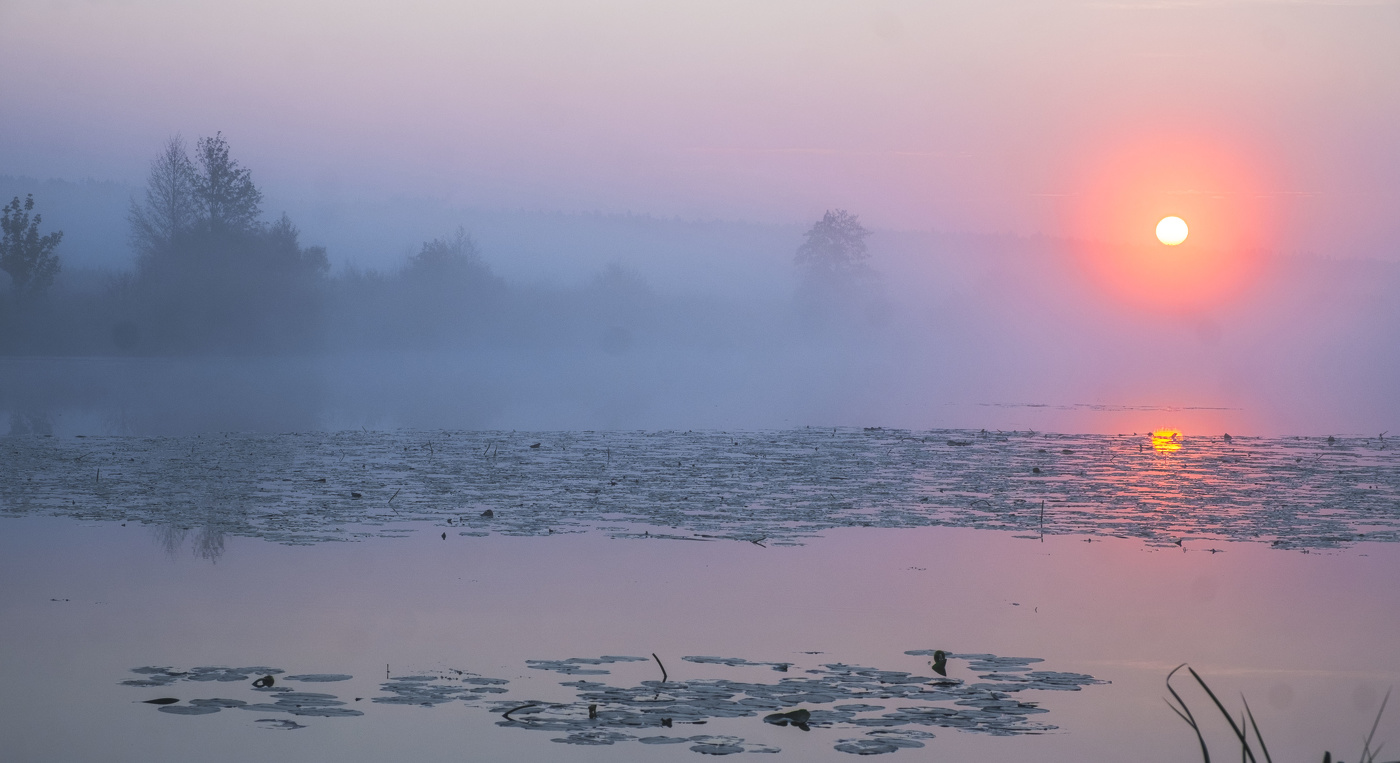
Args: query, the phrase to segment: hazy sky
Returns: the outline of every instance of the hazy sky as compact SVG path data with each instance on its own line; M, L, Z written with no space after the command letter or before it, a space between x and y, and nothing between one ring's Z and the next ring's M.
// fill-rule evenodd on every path
M876 227L1050 234L1126 243L1149 235L1156 218L1184 207L1224 233L1216 243L1343 256L1400 258L1400 2L1132 1L819 2L814 0L667 2L299 2L135 0L0 0L0 174L140 181L165 137L178 132L189 139L221 130L259 183L274 194L322 204L410 195L497 209L596 210L790 223L808 221L830 206L851 208Z

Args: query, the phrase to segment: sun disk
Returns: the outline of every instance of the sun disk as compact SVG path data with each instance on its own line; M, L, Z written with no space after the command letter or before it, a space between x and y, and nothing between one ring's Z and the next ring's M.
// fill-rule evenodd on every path
M1188 226L1182 218L1174 216L1168 216L1158 223L1156 229L1156 236L1164 245L1175 246L1180 244L1188 237Z

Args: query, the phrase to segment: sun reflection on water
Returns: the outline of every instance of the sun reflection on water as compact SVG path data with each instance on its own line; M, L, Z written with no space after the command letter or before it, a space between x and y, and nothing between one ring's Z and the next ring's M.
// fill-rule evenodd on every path
M1173 429L1156 430L1151 433L1152 446L1155 451L1160 452L1173 452L1181 449L1180 432Z

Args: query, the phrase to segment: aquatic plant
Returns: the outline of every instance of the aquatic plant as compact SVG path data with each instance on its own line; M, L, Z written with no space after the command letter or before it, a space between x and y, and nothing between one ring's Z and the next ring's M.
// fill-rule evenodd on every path
M161 527L158 538L170 552L193 545L195 555L214 561L227 538L252 537L293 545L403 536L415 525L449 543L484 535L542 536L595 531L617 539L795 545L835 528L952 526L1017 532L1029 540L1055 535L1126 536L1166 549L1184 538L1267 543L1278 549L1340 549L1359 542L1400 542L1400 455L1376 440L1260 439L1192 440L1169 456L1137 453L1142 437L975 432L968 430L801 430L753 432L655 433L352 432L171 438L18 436L5 439L7 469L0 470L0 516L51 515Z
M1260 760L1250 742L1250 731L1265 763L1272 763L1272 758L1247 701L1241 696L1244 709L1238 722L1209 686L1194 669L1184 663L1171 670L1166 679L1166 687L1177 703L1167 700L1168 706L1193 729L1200 745L1204 763L1210 763L1211 757L1201 726L1185 701L1171 684L1172 677L1184 666L1224 717L1241 746L1241 759L1256 763ZM1381 745L1372 748L1372 743L1390 694L1388 690L1369 732L1363 743L1363 748L1359 757L1359 763L1377 763ZM1330 751L1325 751L1322 763L1332 763L1333 759Z
M780 752L780 747L731 735L695 734L689 727L727 719L755 719L768 727L827 732L835 751L868 756L924 747L937 728L1001 736L1041 734L1057 727L1031 718L1050 712L1036 703L1014 697L1024 691L1073 691L1107 682L1085 674L1031 669L1043 660L981 653L957 654L935 649L905 651L907 657L933 657L932 664L943 667L939 677L840 663L824 663L807 668L793 663L718 656L682 656L683 663L739 671L727 677L671 678L657 654L651 655L663 676L628 686L581 679L557 684L575 690L572 702L518 697L518 684L453 668L441 672L391 676L387 669L377 697L354 697L307 690L354 679L349 673L291 673L271 667L136 667L122 685L146 689L205 691L217 684L221 693L243 690L247 699L162 697L135 700L172 715L211 715L226 709L309 718L360 717L380 706L432 707L458 702L490 711L499 727L549 733L557 743L600 747L629 742L650 745L688 745L690 750L707 755ZM529 669L571 676L605 676L618 663L647 663L645 656L606 656L526 660ZM306 727L293 720L274 717L254 720L265 728L291 730ZM771 682L755 677L754 669L785 674ZM945 676L954 663L970 675L966 678ZM294 686L303 682L318 684L315 688Z

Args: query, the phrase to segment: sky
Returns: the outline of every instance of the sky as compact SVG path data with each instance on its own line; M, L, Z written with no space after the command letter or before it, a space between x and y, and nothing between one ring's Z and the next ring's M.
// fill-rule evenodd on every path
M130 266L123 212L167 138L223 135L265 195L268 215L289 211L309 244L327 244L334 265L395 269L424 241L466 226L494 270L512 283L588 283L607 265L621 265L664 295L713 299L675 310L701 326L695 347L639 341L635 356L532 356L480 384L501 414L489 419L475 407L384 413L388 423L536 428L845 425L1056 427L1066 431L1123 431L1162 426L1269 433L1376 432L1400 423L1397 288L1400 278L1400 0L1342 2L1247 0L835 2L816 0L628 2L177 2L173 0L0 0L0 191L22 193L24 185L68 194L45 223L67 228L66 263ZM868 241L891 308L871 335L820 346L792 339L780 312L796 281L791 259L805 228L831 208L849 209L877 233ZM347 426L359 426L383 384L346 390ZM1165 215L1183 216L1191 235L1168 251L1152 235ZM452 359L464 380L499 360ZM457 389L425 390L413 399L459 404ZM731 326L751 306L772 331Z
M191 139L221 131L269 194L332 205L410 196L475 207L625 213L792 224L813 219L829 207L849 208L876 228L1046 235L1118 243L1141 239L1172 208L1233 219L1232 245L1339 257L1400 258L1400 140L1400 2L1143 1L763 2L337 2L0 0L0 170L2 174L142 183L149 162L172 133Z

